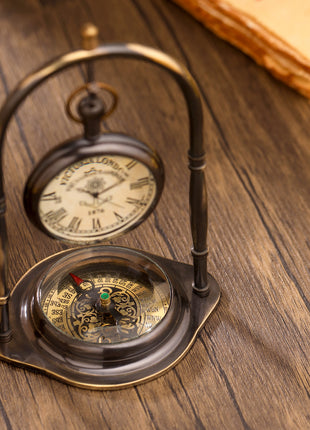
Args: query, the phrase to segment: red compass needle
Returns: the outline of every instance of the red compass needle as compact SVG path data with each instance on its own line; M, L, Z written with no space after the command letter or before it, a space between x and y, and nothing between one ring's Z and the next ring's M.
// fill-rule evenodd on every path
M72 273L69 273L69 274L73 280L77 285L77 286L81 286L79 285L85 281L83 280L77 276Z

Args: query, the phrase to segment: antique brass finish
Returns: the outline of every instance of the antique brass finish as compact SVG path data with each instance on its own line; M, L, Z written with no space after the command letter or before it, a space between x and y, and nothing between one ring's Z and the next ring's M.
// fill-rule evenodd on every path
M161 375L177 364L189 350L198 333L219 301L219 291L215 279L210 275L209 282L210 289L207 297L201 297L192 291L192 266L146 253L119 247L102 246L107 255L119 252L141 257L160 268L171 283L171 305L162 322L149 333L128 342L111 345L86 342L72 338L52 328L46 318L42 319L33 303L43 277L59 259L64 258L77 251L67 250L43 260L26 273L13 290L10 303L11 309L19 309L20 312L11 312L11 325L14 336L10 342L0 344L0 356L6 360L21 365L27 365L50 375L62 381L82 388L101 389L119 389L147 381ZM98 250L100 247L90 247Z
M85 23L87 24L84 24L81 31L82 43L82 48L86 50L91 50L95 48L99 45L99 41L98 37L99 35L98 29L94 24L90 23Z
M101 389L122 388L157 377L172 367L186 354L203 325L219 301L220 293L217 282L207 271L207 198L204 172L205 158L202 135L202 107L197 85L186 68L167 55L155 49L133 44L114 44L98 46L98 35L95 27L89 26L83 30L83 50L71 52L54 60L24 79L8 97L0 112L0 146L2 150L6 130L10 120L22 101L39 85L65 68L87 62L87 82L70 96L67 109L71 119L80 120L84 127L84 135L61 144L47 153L30 176L25 187L24 202L26 212L34 224L50 236L69 242L86 245L101 242L138 226L155 208L164 186L164 167L160 156L146 144L120 133L102 133L100 127L101 119L115 108L117 98L115 91L105 84L97 84L94 78L93 60L117 57L136 59L149 62L169 72L182 89L188 109L190 129L189 165L190 173L190 220L193 243L193 266L141 251L108 245L87 246L53 255L31 268L17 284L7 301L5 207L2 179L0 174L0 250L2 254L0 270L0 357L10 362L38 369L65 382L84 388ZM98 96L98 87L112 92L115 101L107 112L103 102ZM83 88L89 93L78 103L79 119L72 113L71 102Z

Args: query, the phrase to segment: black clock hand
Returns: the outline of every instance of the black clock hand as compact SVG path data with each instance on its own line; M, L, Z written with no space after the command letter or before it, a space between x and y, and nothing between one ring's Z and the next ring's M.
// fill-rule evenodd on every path
M98 192L94 193L86 189L80 188L76 188L77 191L86 193L90 195L95 198L97 197L95 196L99 194L97 193Z
M120 179L120 180L99 192L93 192L83 188L77 188L77 191L83 192L88 194L95 198L96 200L98 197L98 196L108 191L118 185L124 181L124 179Z
M98 196L113 188L123 182L124 182L125 179L120 179L120 180L106 188L103 191L96 193L97 195Z

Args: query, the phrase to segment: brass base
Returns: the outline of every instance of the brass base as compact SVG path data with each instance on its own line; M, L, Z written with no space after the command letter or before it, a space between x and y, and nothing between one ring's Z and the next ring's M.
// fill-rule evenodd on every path
M75 250L68 250L51 256L37 264L24 275L14 288L9 302L10 324L13 335L9 341L0 343L0 357L4 360L23 366L39 370L62 381L82 388L95 389L118 389L138 384L159 376L177 364L185 355L193 343L198 333L217 304L220 297L220 291L217 283L213 277L209 274L209 292L207 296L200 295L193 291L193 266L170 260L139 251L138 252L157 263L166 274L171 282L178 308L174 310L176 317L171 320L168 334L161 338L159 342L152 342L152 335L144 334L147 352L140 355L138 349L124 359L120 351L119 359L105 358L105 346L102 344L102 359L98 360L86 359L71 351L69 344L67 348L61 348L42 335L35 326L33 318L34 298L38 284L49 268L60 258Z

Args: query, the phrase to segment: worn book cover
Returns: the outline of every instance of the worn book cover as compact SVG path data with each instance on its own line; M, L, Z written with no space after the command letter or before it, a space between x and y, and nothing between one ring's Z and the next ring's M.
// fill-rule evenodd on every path
M310 98L310 1L303 0L192 0L172 0L186 10L220 37L230 42L250 56L259 64L269 70L272 74L304 95Z

